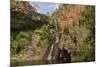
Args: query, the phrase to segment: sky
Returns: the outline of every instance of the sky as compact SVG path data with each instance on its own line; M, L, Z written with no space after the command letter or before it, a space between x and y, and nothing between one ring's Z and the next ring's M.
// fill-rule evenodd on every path
M52 3L42 2L30 2L30 3L33 7L35 3L37 11L38 12L44 14L50 13L49 14L51 15L59 6L60 5L56 3Z

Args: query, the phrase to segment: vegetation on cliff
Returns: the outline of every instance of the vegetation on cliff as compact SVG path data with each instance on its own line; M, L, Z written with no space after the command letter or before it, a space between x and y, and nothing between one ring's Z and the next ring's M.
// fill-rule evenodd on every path
M35 63L32 64L37 64L48 63L45 61L45 62L41 60L46 60L49 53L48 52L51 52L51 54L51 55L56 57L57 58L58 58L56 54L55 54L64 48L65 49L69 51L71 62L77 62L94 61L95 59L95 8L94 6L82 5L76 5L64 4L60 4L59 8L51 15L50 16L38 13L35 6L31 6L28 2L21 1L17 1L11 0L11 61L12 65L22 65L21 63L26 61L27 63L24 64L28 64L32 63L27 61L32 61ZM50 50L51 48L52 50L52 45L54 45L54 47L52 52ZM58 51L54 48L58 48L59 51ZM57 42L57 43L56 47L54 44ZM53 59L55 59L54 57ZM38 61L36 62L34 61Z

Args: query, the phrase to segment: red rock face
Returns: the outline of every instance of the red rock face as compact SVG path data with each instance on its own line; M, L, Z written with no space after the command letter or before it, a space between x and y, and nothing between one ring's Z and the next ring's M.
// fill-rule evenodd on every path
M84 11L85 10L85 6L82 6L82 5L67 5L62 7L62 9L58 12L58 18L57 19L58 19L59 30L60 29L60 31L62 31L63 33L65 26L69 26L72 25L74 22L77 22L79 20L79 17ZM66 7L67 6L67 7Z

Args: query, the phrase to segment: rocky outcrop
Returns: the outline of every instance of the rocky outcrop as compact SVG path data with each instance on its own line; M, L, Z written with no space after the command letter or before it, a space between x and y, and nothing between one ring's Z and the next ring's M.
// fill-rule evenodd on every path
M36 26L40 26L45 23L46 23L47 18L48 17L42 14L37 13L36 9L34 8L36 7L31 6L28 2L24 1L19 1L11 0L11 29L18 29L31 28Z
M23 65L28 64L26 65L33 64L44 64L49 63L47 64L56 63L66 63L82 61L87 61L88 56L93 55L91 51L93 49L91 45L92 42L88 41L87 41L88 36L90 37L89 31L86 26L79 27L79 24L73 25L73 23L78 23L81 21L79 19L80 17L85 10L86 12L86 7L81 5L63 5L55 12L55 16L53 15L52 17L54 18L47 19L47 16L46 16L42 14L37 13L36 9L29 4L28 2L17 1L15 2L11 2L11 29L14 29L13 31L11 30L11 32L15 32L16 33L16 37L14 34L12 41L15 41L15 46L17 42L18 44L17 45L22 42L20 41L21 39L23 43L27 41L29 43L25 44L25 43L20 44L20 45L24 45L24 48L21 49L19 53L13 54L12 53L11 60L12 61L11 64L14 65ZM21 35L23 36L18 35L17 36L16 29L22 31L21 29L26 29L29 28L33 30L28 31L24 30L24 34L27 35L25 36L24 37L22 33ZM45 24L48 19L48 25L45 25ZM85 18L86 22L88 19ZM40 29L39 26L42 26ZM36 28L35 30L32 28ZM77 22L78 20L80 21L78 22ZM51 23L51 24L49 23L50 21ZM61 32L62 30L63 32L63 33ZM29 37L26 37L28 36L29 34ZM91 60L90 57L89 60ZM19 36L20 38L17 37ZM88 15L90 16L92 15ZM13 35L12 33L11 35ZM16 47L15 49L17 49ZM91 18L90 19L91 21ZM53 23L55 24L52 24ZM68 28L65 28L66 27Z

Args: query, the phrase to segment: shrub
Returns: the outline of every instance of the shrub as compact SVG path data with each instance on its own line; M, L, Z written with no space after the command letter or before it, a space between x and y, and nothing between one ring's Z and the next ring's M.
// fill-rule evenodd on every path
M95 11L94 7L92 7L88 6L87 8L86 6L86 10L82 16L80 16L80 21L79 22L80 26L78 31L83 34L79 34L78 37L79 37L76 48L78 50L80 50L75 57L75 60L78 61L94 61L95 59L95 13L94 9Z
M15 36L17 37L13 40L11 40L11 52L15 54L19 54L21 50L22 51L23 50L25 45L27 45L29 40L31 40L31 37L32 31L22 31L24 32L20 32Z

